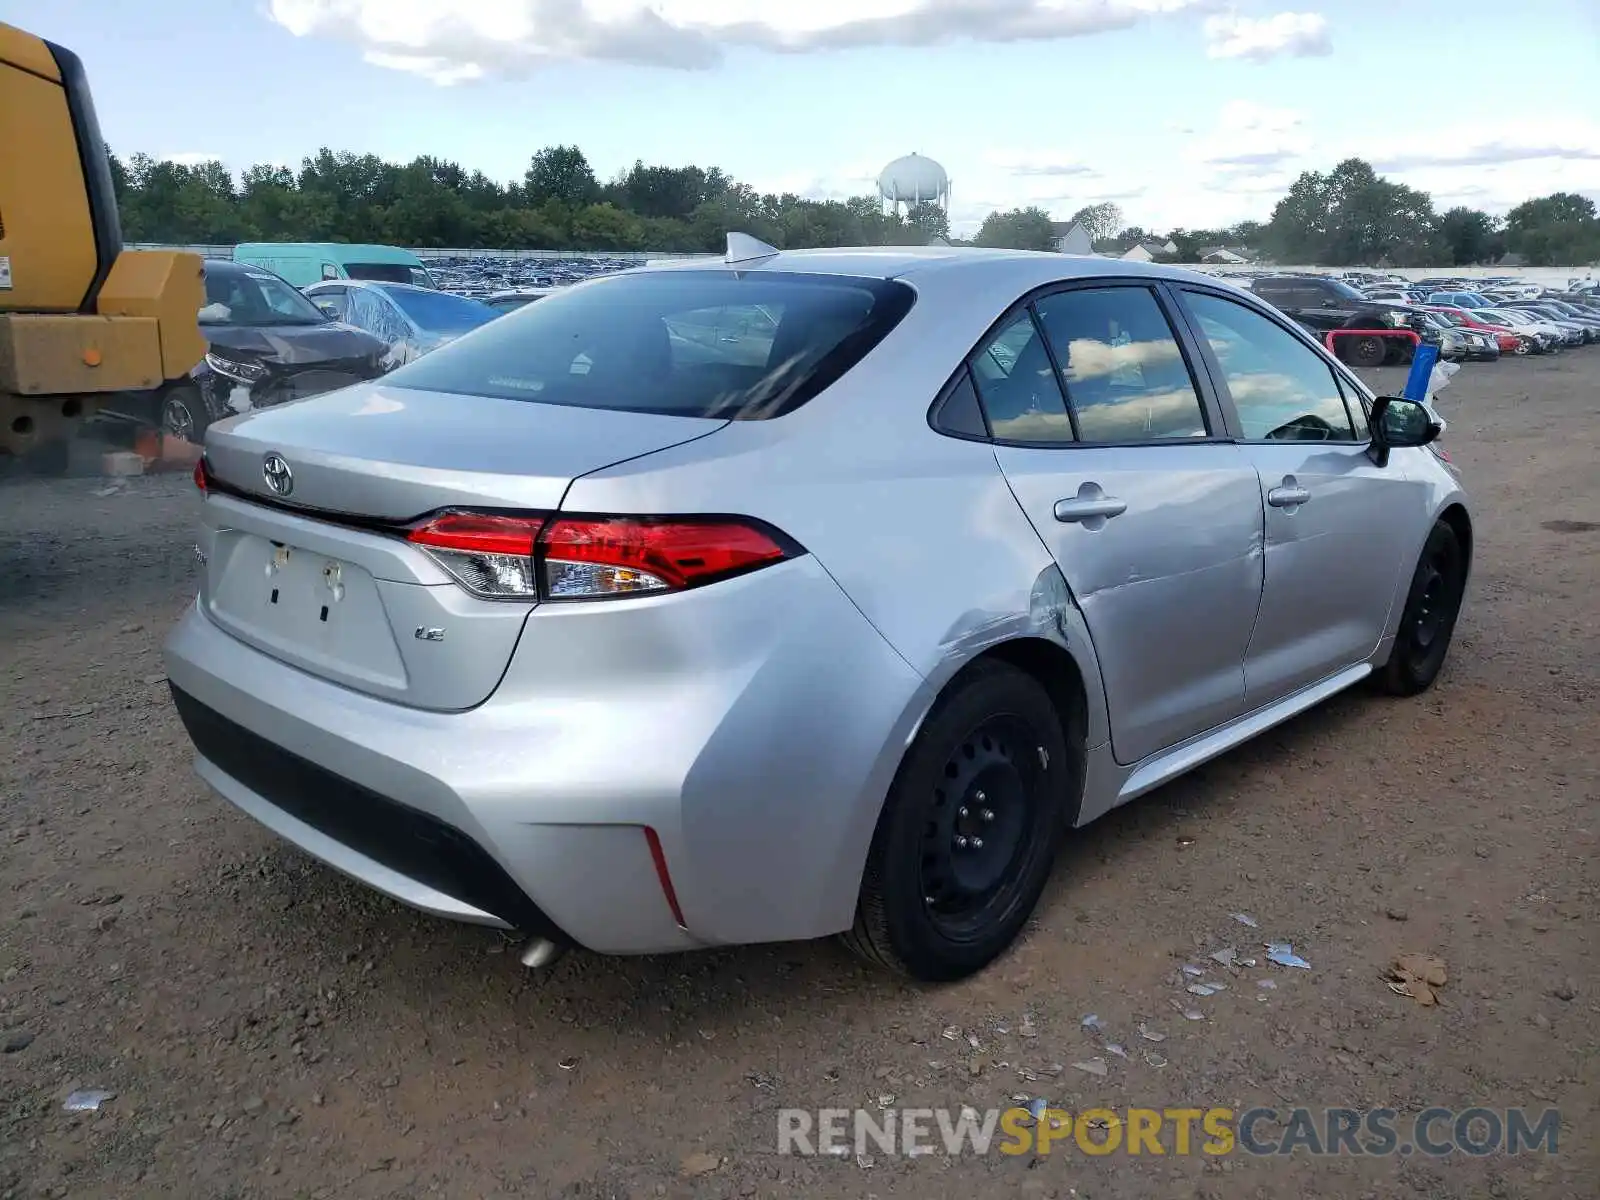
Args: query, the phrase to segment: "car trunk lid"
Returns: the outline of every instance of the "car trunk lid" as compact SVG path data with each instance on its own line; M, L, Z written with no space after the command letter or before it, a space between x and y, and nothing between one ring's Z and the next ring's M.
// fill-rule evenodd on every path
M587 409L363 385L253 413L212 426L207 439L207 461L214 487L203 508L201 607L222 629L271 657L358 691L428 710L461 710L483 702L499 682L534 603L477 598L463 589L422 548L404 541L402 525L442 508L555 511L575 477L714 432L724 421Z

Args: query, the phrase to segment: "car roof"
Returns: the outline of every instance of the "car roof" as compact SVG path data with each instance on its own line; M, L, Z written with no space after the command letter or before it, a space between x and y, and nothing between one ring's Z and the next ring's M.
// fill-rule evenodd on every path
M380 280L352 279L339 279L335 280L321 280L306 286L303 290L308 293L314 290L335 286L343 288L353 287L373 290L425 292L436 294L454 294L438 292L439 290L418 285Z
M270 275L276 278L281 278L269 268L251 263L242 263L231 260L207 258L203 260L203 269L208 272L244 274L249 273Z
M733 271L741 274L761 272L840 275L874 279L917 279L937 273L948 284L953 276L992 282L1002 278L1012 280L1025 289L1073 279L1142 277L1217 285L1220 277L1177 267L1094 255L1083 256L1044 252L966 247L846 247L782 251L760 258L730 264L721 259L699 258L650 265L629 273L677 271Z

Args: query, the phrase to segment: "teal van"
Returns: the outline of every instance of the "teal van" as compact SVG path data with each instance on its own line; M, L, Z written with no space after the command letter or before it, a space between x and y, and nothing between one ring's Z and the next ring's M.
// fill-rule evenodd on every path
M324 280L351 279L408 284L437 289L437 284L418 256L408 250L393 246L334 243L243 243L234 248L234 262L267 268L300 289Z

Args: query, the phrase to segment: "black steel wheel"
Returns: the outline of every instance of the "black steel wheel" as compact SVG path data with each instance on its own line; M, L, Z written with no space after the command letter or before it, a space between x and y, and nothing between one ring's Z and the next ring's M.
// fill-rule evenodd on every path
M1434 525L1415 570L1390 658L1376 678L1384 690L1396 695L1415 695L1433 685L1445 661L1463 599L1467 574L1465 550L1452 527L1441 520Z
M983 968L1014 941L1038 901L1068 820L1070 791L1082 779L1048 694L1032 676L1001 662L982 662L960 677L926 720L892 785L869 852L854 927L844 938L850 947L874 962L926 982L961 979Z

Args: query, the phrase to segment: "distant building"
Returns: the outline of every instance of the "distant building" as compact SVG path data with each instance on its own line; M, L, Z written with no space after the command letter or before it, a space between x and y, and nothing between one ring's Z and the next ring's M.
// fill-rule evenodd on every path
M1094 254L1091 236L1079 222L1052 222L1052 247L1057 253L1080 255Z
M1200 259L1201 263L1217 265L1240 265L1252 261L1254 257L1253 252L1244 247L1232 248L1220 246L1202 248Z
M1120 256L1125 260L1149 262L1161 256L1174 254L1177 250L1176 244L1170 241L1145 240L1134 245Z

